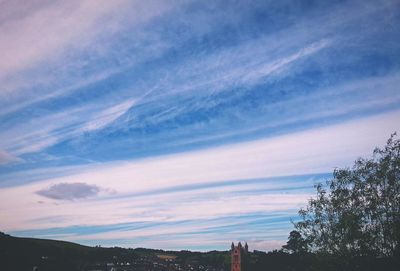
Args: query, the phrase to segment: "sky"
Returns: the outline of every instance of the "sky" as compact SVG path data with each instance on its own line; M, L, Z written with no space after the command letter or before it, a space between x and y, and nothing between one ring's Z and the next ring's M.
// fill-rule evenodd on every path
M376 146L384 146L390 134L400 129L400 2L395 0L329 1L191 1L14 0L0 0L0 230L11 235L64 240L90 245L157 248L175 250L228 250L232 241L248 242L250 250L278 250L285 243L300 210L315 194L314 185L329 180L335 168L351 167L357 157L369 157Z

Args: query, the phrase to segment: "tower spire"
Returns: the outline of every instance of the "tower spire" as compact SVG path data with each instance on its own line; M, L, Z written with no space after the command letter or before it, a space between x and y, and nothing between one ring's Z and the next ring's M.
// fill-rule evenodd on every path
M248 254L248 245L246 241L244 248L241 243L242 242L238 242L237 247L232 241L231 248L231 271L248 271L247 267L248 259L247 260Z

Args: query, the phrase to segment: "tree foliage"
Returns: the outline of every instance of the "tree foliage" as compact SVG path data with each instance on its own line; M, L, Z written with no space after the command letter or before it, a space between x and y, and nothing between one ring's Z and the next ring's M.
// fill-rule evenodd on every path
M283 250L288 252L291 253L297 254L306 253L308 250L308 242L301 236L300 232L294 230L290 232L287 243L286 245L282 246Z
M307 207L298 211L302 221L295 223L295 227L314 251L343 256L355 257L359 256L392 257L399 254L400 246L400 140L393 133L383 149L376 148L371 158L365 159L359 158L351 168L337 169L333 171L333 178L324 185L320 184L316 185L316 197L310 200Z

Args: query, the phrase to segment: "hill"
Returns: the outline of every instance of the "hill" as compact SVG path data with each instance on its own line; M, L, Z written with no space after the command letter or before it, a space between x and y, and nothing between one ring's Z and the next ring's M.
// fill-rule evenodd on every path
M45 270L59 270L61 271L84 270L121 270L202 270L217 271L228 270L229 264L229 253L214 251L205 253L186 251L167 251L141 248L131 249L116 247L109 248L85 246L70 242L44 239L14 237L0 232L0 256L1 270L32 270L36 267L38 271Z

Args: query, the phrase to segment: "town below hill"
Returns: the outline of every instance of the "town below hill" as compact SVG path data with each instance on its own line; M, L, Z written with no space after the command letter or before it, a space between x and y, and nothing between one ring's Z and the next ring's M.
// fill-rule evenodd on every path
M197 252L187 251L169 251L140 248L123 248L117 247L107 248L98 246L94 247L85 246L70 242L43 239L14 237L0 232L0 256L1 270L23 271L21 270L38 271L134 271L231 271L232 250L222 251ZM275 250L271 252L253 251L246 254L246 265L241 267L241 271L310 270L396 270L396 259L372 259L360 258L347 264L348 269L342 269L343 263L340 258L330 257L322 257L312 253L298 254Z

